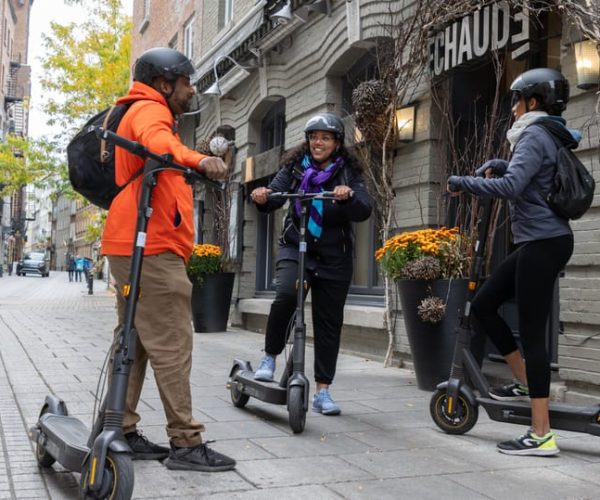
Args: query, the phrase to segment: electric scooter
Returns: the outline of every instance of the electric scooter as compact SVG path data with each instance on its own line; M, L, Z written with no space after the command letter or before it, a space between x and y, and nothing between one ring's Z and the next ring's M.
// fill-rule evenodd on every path
M310 202L315 199L333 199L333 192L307 193L301 191L294 193L284 193L278 192L269 194L269 199L286 199L292 202L298 200L301 204L301 208L299 232L300 233L297 287L297 301L294 319L290 322L286 335L286 341L290 336L293 329L294 334L292 347L287 359L286 366L278 383L261 381L254 378L254 372L249 361L235 359L226 386L230 390L232 403L236 407L243 409L251 397L273 404L287 405L290 427L294 433L302 433L305 427L306 414L308 410L310 385L305 373L305 356L306 328L304 312L304 305L307 288L305 281L305 255L307 250L306 231L308 218L307 207Z
M489 385L470 347L471 339L474 334L471 322L471 304L480 282L482 267L484 260L484 249L493 209L493 200L489 198L480 199L477 236L464 306L461 312L456 329L456 340L450 375L448 380L439 384L430 401L430 415L440 429L449 434L465 434L476 424L478 417L478 409L481 405L492 420L523 425L531 425L531 406L529 402L519 401L500 401L489 397ZM600 435L600 405L585 406L550 402L549 411L551 428Z
M122 328L117 334L109 352L114 348L112 373L106 394L90 431L82 421L68 414L67 406L63 400L53 395L46 397L37 423L30 428L29 436L36 446L35 453L38 464L44 468L49 468L57 461L68 470L81 473L80 488L84 498L125 500L131 498L134 485L134 472L132 452L123 435L122 427L130 369L135 357L137 333L134 323L137 299L140 292L140 280L148 221L152 214L151 197L153 189L156 185L158 173L164 170L174 170L182 173L190 183L198 180L215 189L223 189L221 184L208 179L195 170L172 162L170 155L159 156L138 143L126 139L102 128L97 128L95 132L99 138L109 141L145 159L142 185L135 232L135 238L128 283L122 291L126 299L125 320Z

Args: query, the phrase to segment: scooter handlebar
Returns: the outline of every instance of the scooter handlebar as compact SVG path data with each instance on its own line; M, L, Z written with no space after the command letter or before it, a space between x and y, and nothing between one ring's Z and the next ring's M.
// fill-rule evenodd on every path
M297 192L275 192L269 193L268 198L270 200L293 199L307 200L316 199L335 199L334 191L325 191L314 193L308 193L301 191ZM350 192L350 198L354 195L353 191Z
M224 190L224 184L210 179L200 172L193 168L187 167L174 162L149 150L138 142L129 140L109 130L99 127L95 127L94 132L99 139L106 140L142 158L150 158L160 162L169 168L180 171L185 175L186 179L194 181L195 180L199 181L217 190Z

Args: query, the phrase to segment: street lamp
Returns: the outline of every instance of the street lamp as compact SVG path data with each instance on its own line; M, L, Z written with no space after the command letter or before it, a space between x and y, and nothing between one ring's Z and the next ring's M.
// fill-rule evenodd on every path
M216 58L213 64L213 69L215 81L208 89L203 92L204 95L209 95L220 96L232 89L250 74L249 69L253 69L255 67L247 67L241 65L231 57L227 55L221 55ZM225 59L231 61L238 70L235 74L232 74L233 69L228 72L220 78L217 71L218 64Z
M574 48L576 60L577 81L578 81L577 87L584 90L595 88L599 87L600 77L600 58L598 50L599 48L596 42L591 40L583 40L574 44Z

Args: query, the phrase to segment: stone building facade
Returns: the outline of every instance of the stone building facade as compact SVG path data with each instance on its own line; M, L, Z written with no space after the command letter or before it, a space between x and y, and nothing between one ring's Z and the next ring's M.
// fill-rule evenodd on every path
M308 118L321 111L334 111L346 116L352 113L349 94L359 81L373 78L375 46L391 34L382 27L390 24L390 7L399 11L408 3L373 0L292 1L288 3L295 15L282 24L274 18L286 2L271 0L233 0L177 2L177 9L169 14L170 25L161 24L166 17L164 2L138 1L134 2L134 56L149 46L170 44L182 51L185 27L193 25L193 60L198 70L194 78L200 98L201 113L194 120L186 140L193 143L226 129L235 142L234 181L240 190L239 210L232 219L232 233L237 235L240 268L234 293L233 322L262 332L273 296L273 255L282 214L260 215L248 200L250 189L265 184L276 171L281 152L303 141L303 127ZM561 334L558 338L561 376L575 392L580 385L600 386L600 365L597 353L600 341L595 338L600 322L600 254L597 242L600 230L598 200L582 219L574 222L575 252L559 285ZM440 163L438 131L445 118L433 103L431 75L425 76L401 104L415 106L413 138L396 146L394 159L395 221L393 231L439 224L445 179ZM522 17L502 18L505 6L502 2L490 7L488 23L500 20L505 28L492 28L493 37L507 37L505 53L508 61L499 85L504 94L515 75L530 67L548 66L558 68L573 82L571 100L565 118L585 133L578 154L597 176L599 127L590 126L596 101L594 89L578 90L572 31L556 13L545 18L543 30L522 39L520 30L534 26ZM342 348L380 358L384 355L388 341L384 325L383 291L372 253L378 245L373 221L356 226L357 252L354 281L346 308ZM456 28L445 26L432 36L432 71L458 110L467 118L478 100L489 98L483 90L494 77L488 66L493 49L476 56L460 37L466 21L459 17ZM395 354L399 363L411 357L400 310L395 306ZM221 96L203 94L214 82L215 68L221 88ZM438 48L447 60L435 60L436 42L446 37ZM521 46L531 38L535 50Z

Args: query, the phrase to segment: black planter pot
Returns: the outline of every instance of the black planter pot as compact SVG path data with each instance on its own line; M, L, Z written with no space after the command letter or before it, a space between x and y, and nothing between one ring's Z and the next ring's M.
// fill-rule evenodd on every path
M192 313L193 317L194 331L202 333L207 332L219 332L226 331L232 295L235 273L220 273L210 274L205 276L201 285L193 284L192 295Z
M401 303L403 316L413 361L418 387L423 390L434 391L439 383L448 379L455 343L455 329L464 300L468 279L453 279L451 280L400 280L396 282ZM422 300L431 295L439 297L446 302L446 311L441 321L435 324L423 321L418 315L418 307Z

